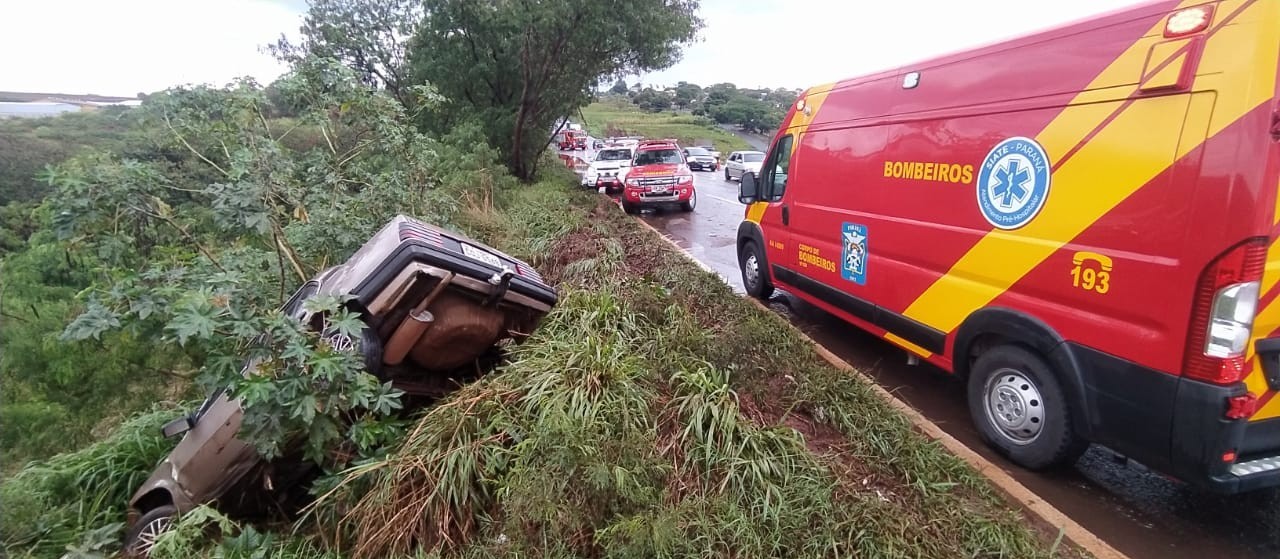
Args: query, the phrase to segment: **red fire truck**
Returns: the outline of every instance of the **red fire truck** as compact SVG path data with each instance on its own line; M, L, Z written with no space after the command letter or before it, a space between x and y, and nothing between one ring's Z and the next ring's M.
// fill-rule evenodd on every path
M777 286L965 380L972 421L989 444L1023 467L1042 468L1071 462L1093 442L1172 477L1226 493L1280 485L1280 196L1280 114L1277 79L1280 56L1280 0L1181 1L1159 0L991 46L808 89L791 107L758 176L744 175L739 198L748 205L737 240L744 285L753 295L764 296Z
M565 130L561 135L558 146L561 150L567 150L586 149L586 135L584 131L578 130Z

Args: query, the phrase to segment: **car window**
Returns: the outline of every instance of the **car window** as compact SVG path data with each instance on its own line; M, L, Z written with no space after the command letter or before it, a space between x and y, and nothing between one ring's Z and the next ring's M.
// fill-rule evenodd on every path
M629 150L621 149L608 149L601 151L597 157L597 160L608 161L613 161L629 159L630 158L630 154Z
M679 151L675 149L658 149L639 152L636 156L634 164L638 166L644 165L665 164L679 164L684 162Z
M686 153L689 155L700 156L707 155L711 154L705 149L697 147L687 148Z
M745 162L760 162L764 160L765 155L762 153L755 152L757 153L749 153L741 155Z
M779 140L770 154L767 162L762 167L760 176L761 180L760 188L765 200L776 202L781 200L784 194L789 174L789 169L792 150L793 138L790 134Z

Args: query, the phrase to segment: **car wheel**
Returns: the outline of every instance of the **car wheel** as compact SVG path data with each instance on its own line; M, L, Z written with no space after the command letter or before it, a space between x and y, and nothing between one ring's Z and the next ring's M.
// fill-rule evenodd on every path
M772 294L774 289L763 266L764 259L760 249L754 241L747 241L742 247L739 254L739 261L744 288L749 295L761 299L766 299Z
M361 330L359 340L354 340L338 331L327 331L322 336L333 348L339 351L349 351L358 353L361 357L367 372L379 379L383 379L383 359L384 347L382 341L372 327L367 325Z
M1000 345L983 352L974 363L967 383L968 403L972 420L986 442L1015 463L1032 470L1039 470L1073 463L1087 447L1088 443L1076 435L1071 426L1071 409L1058 380L1049 365L1037 354L1020 346Z
M639 208L637 205L625 202L622 202L622 207L625 213L633 215L639 213Z
M731 181L731 179L729 171L726 167L724 170L724 180L727 182Z
M150 510L143 514L125 536L123 548L124 555L128 557L148 557L159 536L172 529L178 511L173 505L165 505Z
M697 202L696 190L691 192L689 200L685 201L681 203L681 207L682 211L687 212L691 212L695 209Z

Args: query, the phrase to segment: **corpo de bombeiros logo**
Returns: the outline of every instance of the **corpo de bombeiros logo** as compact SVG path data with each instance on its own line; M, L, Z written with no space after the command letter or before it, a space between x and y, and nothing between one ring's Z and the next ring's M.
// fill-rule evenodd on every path
M1006 230L1019 228L1027 224L1040 212L1048 198L1051 180L1051 165L1045 150L1035 140L1023 137L1013 137L1000 142L988 153L981 166L976 184L978 205L985 219L995 227Z

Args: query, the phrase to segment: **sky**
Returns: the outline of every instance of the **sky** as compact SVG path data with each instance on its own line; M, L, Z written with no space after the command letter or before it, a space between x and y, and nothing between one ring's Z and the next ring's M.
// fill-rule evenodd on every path
M992 0L702 0L701 14L706 24L697 42L685 48L682 60L671 68L641 77L644 84L670 85L682 80L702 85L729 81L740 86L800 88L868 73L1038 30L1133 4L1142 0L1050 0L1015 2ZM283 34L296 38L306 0L5 0L0 15L0 90L129 96L177 85L200 83L222 85L239 76L250 76L267 84L286 69L261 49Z

